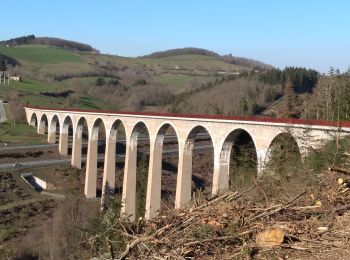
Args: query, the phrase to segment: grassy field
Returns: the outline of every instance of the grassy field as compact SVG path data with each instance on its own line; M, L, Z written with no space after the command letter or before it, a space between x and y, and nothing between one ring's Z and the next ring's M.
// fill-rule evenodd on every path
M12 81L11 80L10 86L2 88L1 88L0 92L8 90L8 91L12 90L16 90L22 92L27 92L35 94L37 94L41 92L50 91L55 91L57 86L53 84L49 84L41 81L25 78L22 82Z
M17 66L17 72L22 75L33 75L29 77L36 78L40 77L44 78L49 75L52 76L58 76L93 72L94 70L82 57L79 53L50 46L38 45L20 45L22 46L10 47L0 47L0 53L10 57L18 61L21 66Z
M96 61L101 64L106 64L108 63L121 68L123 67L134 68L134 67L151 69L154 70L182 70L194 72L199 75L203 74L201 72L210 72L212 75L216 71L240 71L248 68L246 68L233 64L229 64L214 57L207 56L201 55L180 55L162 58L132 58L116 56L106 55L96 55L88 54L84 56L86 60L92 59Z
M237 65L229 64L214 57L207 56L201 55L179 55L157 59L143 59L149 62L154 62L159 63L162 67L172 69L176 68L181 69L192 71L208 71L212 73L216 71L239 71L243 69L242 67Z
M0 145L3 145L5 143L13 145L16 144L38 144L47 143L47 137L43 135L37 135L37 129L25 123L14 123L12 116L9 110L8 105L4 105L7 117L7 122L0 123Z
M27 78L24 78L22 82L11 81L10 86L0 87L0 98L5 98L15 92L19 95L19 98L23 104L28 104L36 106L59 107L71 107L69 101L66 97L62 97L48 96L44 94L45 92L52 93L58 93L64 91L69 90L69 83L72 79L67 80L51 84ZM79 93L80 100L76 105L81 108L102 109L112 109L116 107L114 106L94 97L92 97L84 93ZM97 78L80 78L84 82L93 82Z
M153 77L155 80L160 82L166 85L176 88L178 93L183 92L188 88L190 88L190 86L189 85L191 81L196 79L200 82L208 82L214 79L214 77L197 76L193 76L181 74L176 74L164 73L166 74L161 74Z
M50 84L43 82L26 78L25 77L23 82L17 82L11 81L10 86L0 87L0 99L7 99L15 94L22 105L28 104L33 106L37 106L59 108L61 107L66 108L72 107L67 97L61 96L48 96L43 94L44 92L51 93L58 93L69 89L69 84L70 80L66 80L63 82L59 82L54 84ZM0 124L0 143L19 144L35 144L46 143L46 137L41 135L36 134L36 129L24 123L14 123L11 112L7 104L5 108L8 121ZM78 101L75 102L74 106L86 109L116 109L116 105L107 103L97 98L88 95L84 93L79 93ZM85 78L81 81L92 81L97 80L94 78Z
M36 128L28 125L29 124L19 124L5 123L1 123L0 126L0 142L1 144L5 143L14 144L39 144L46 143L47 141L47 136L45 135L38 135L36 132Z
M41 45L21 45L23 46L9 47L11 48L5 47L0 47L0 53L5 54L3 55L9 56L17 60L22 61L33 62L43 64L50 63L73 62L82 63L84 62L80 55L60 48L49 47Z

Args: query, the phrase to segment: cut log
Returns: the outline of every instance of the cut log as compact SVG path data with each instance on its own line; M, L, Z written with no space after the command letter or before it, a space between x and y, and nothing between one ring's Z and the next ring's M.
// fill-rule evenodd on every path
M350 175L350 172L345 170L331 167L329 167L328 170L332 172L342 173L343 174Z
M284 239L284 233L281 229L277 228L275 228L273 229L258 233L256 237L256 244L259 246L277 246L282 244Z

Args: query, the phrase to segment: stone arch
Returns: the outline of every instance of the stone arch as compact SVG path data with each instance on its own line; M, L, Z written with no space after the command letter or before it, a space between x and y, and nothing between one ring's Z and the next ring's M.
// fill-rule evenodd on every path
M66 131L73 131L73 122L72 118L69 115L65 116L65 117L63 121L62 128ZM71 129L68 128L71 127Z
M86 118L82 116L78 120L75 126L73 124L73 131L74 129L73 136L72 159L72 165L78 168L79 169L81 169L82 165L82 156L83 154L87 154L88 148L84 142L84 147L83 145L83 141L88 143L89 135L89 130L87 120Z
M49 125L48 142L51 143L56 143L57 138L56 137L60 130L60 124L58 116L55 114L54 114Z
M156 215L157 211L163 208L168 209L175 207L174 200L175 202L176 185L177 177L179 157L179 144L178 135L175 127L171 123L165 122L157 129L155 139L151 142L150 171L148 181L148 185L146 205L146 218L149 219ZM171 153L177 153L176 159L174 156L170 156ZM162 198L164 203L162 204Z
M165 135L166 131L170 128L172 128L174 131L176 137L178 140L179 136L178 131L174 124L170 122L165 122L161 124L156 131L157 135L157 137L160 135Z
M97 118L93 123L91 130L91 134L90 139L93 139L98 141L97 146L97 153L100 154L100 153L103 154L105 153L106 137L106 126L104 120L101 118ZM103 159L102 162L103 164Z
M102 118L98 118L93 122L88 142L88 150L86 171L85 182L85 195L89 198L100 197L102 193L102 179L103 181L101 166L104 167L104 161L106 138L106 129L105 124Z
M70 141L70 137L73 136L74 129L73 126L73 122L72 118L68 115L64 117L61 128L60 135L59 150L62 155L69 155L70 153L69 143Z
M122 127L124 130L124 136L125 134L125 128L124 124L121 119L116 119L113 123L110 129L109 130L109 137L111 138L115 138L117 141L118 137L118 134L121 134L119 133L118 132L118 128Z
M81 116L78 120L75 128L78 129L79 127L82 128L80 127L84 126L88 127L87 119L83 116Z
M136 142L137 159L136 184L136 207L135 216L136 218L140 217L144 217L146 209L146 201L148 182L149 169L150 145L149 139L150 137L149 130L146 124L142 121L139 121L134 127L131 133L131 142Z
M104 168L103 182L102 193L102 207L105 207L105 196L114 197L119 201L121 201L121 197L123 185L123 180L124 174L123 174L125 163L125 156L122 155L125 154L126 140L126 136L124 123L120 119L116 119L113 123L109 130L107 130L106 135L106 142Z
M133 127L129 137L127 137L127 142L125 162L125 167L123 183L123 188L122 201L123 205L122 209L122 213L129 217L130 221L143 215L146 207L146 197L149 161L149 131L146 124L142 121L138 121Z
M31 115L30 120L30 125L35 127L36 126L38 125L38 121L36 113L33 112Z
M210 196L212 193L214 170L214 156L212 136L206 128L201 125L197 125L190 130L183 145L183 150L181 151L179 163L179 170L176 195L175 207L178 208L189 203L192 198L192 192L198 190L203 190L205 194ZM204 165L197 165L199 161L207 163ZM198 173L196 168L198 168L201 167ZM196 174L192 173L194 168Z
M283 131L275 135L269 143L267 154L265 160L265 166L275 171L280 170L285 166L287 166L285 162L297 162L297 161L301 162L302 158L300 148L297 139L293 135L293 134L287 131Z
M214 156L213 147L213 142L212 137L209 132L204 126L198 125L191 130L186 140L185 149L192 149L192 181L194 185L192 188L196 190L201 190L205 191L207 195L210 195L212 191L213 179ZM204 160L206 164L205 166L202 165ZM198 165L199 161L203 162ZM202 168L198 168L199 165Z
M46 114L45 113L41 115L38 126L38 133L41 134L45 134L48 130L48 118Z
M210 136L211 139L211 135L207 128L201 125L198 125L194 127L190 130L188 135L187 136L186 141L191 139L195 138L198 133L201 132L202 129L206 131L205 132Z
M141 121L138 121L134 126L132 129L131 134L130 140L131 142L138 139L139 136L142 131L146 130L146 131L149 136L149 131L147 126L145 122Z
M252 178L257 177L257 151L255 143L252 135L246 130L241 128L237 128L228 134L223 143L220 153L220 171L222 171L221 176L226 183L225 189L231 188L234 189L239 189L248 185L251 184Z

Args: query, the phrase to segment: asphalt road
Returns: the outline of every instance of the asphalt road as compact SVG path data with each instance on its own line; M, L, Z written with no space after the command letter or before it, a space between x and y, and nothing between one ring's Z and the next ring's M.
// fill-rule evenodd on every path
M34 145L16 146L12 146L0 147L0 152L8 152L21 150L36 149L41 149L55 148L59 146L58 142L54 144L42 144ZM165 140L169 141L174 139L177 137L174 135L169 136L171 135L165 137ZM207 134L199 133L198 136L200 137L204 137L208 136ZM125 143L125 139L120 139L122 140L117 140L117 143ZM145 141L150 140L147 138L140 138L139 141ZM85 146L89 143L86 142L83 142L83 146ZM100 144L104 144L103 140L98 143ZM73 146L70 143L69 147Z
M65 159L57 159L36 161L22 162L18 161L18 162L21 166L16 168L29 168L46 166L57 165L65 165L70 164L71 160L72 159L69 158ZM0 164L0 169L11 169L15 168L13 163L7 163L3 164ZM194 150L203 150L212 148L212 145L203 145L195 147L194 146ZM168 154L175 153L179 150L177 149L169 149L163 151L163 154ZM117 155L117 159L125 157L125 155L121 154ZM99 161L103 161L104 157L99 155L98 160ZM82 158L82 162L86 162L86 158ZM144 154L149 154L148 152Z

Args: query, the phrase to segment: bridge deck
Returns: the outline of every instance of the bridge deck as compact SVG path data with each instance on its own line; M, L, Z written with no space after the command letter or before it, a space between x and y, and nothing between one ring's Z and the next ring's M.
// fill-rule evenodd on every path
M185 118L204 120L202 119L215 120L221 120L244 121L258 122L269 123L279 123L301 125L326 126L337 127L350 127L350 121L337 121L315 120L284 118L261 117L251 116L234 116L212 115L183 114L168 113L150 112L134 112L124 111L102 110L77 109L73 108L49 108L45 107L25 106L24 108L36 109L43 110L56 111L88 113L93 113L113 115L113 114L118 115L148 116L150 117L175 118Z

